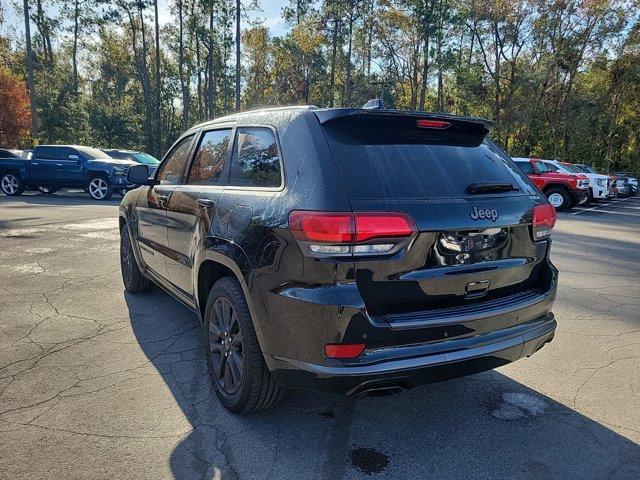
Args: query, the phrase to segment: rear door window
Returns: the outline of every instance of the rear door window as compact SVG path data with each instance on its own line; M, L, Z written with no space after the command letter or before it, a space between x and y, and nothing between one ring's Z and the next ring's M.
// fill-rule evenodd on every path
M533 169L532 164L528 161L524 162L516 162L517 166L526 174L531 174L533 173Z
M232 133L232 129L224 129L205 132L197 149L190 171L187 184L203 184L218 183L226 160Z
M414 117L399 117L364 119L353 118L330 122L324 126L335 159L348 195L355 199L390 198L394 199L459 198L471 195L465 191L470 184L478 182L499 182L512 184L518 189L501 194L511 196L535 193L530 182L509 157L490 141L484 139L484 130L455 128L450 131L418 128Z
M229 185L256 187L280 187L282 177L278 147L275 133L270 128L262 127L237 127L236 139L231 166Z
M57 152L58 148L56 147L41 147L37 149L37 158L46 159L57 159Z

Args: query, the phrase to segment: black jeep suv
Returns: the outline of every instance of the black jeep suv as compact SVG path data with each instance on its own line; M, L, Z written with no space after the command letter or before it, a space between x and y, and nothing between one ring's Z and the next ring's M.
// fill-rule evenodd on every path
M557 270L549 260L550 234L556 219L555 210L508 156L486 138L490 124L480 119L380 109L320 109L312 107L289 107L234 114L193 127L181 136L165 156L151 179L145 164L129 168L130 183L147 185L127 193L120 206L122 275L127 292L142 292L155 283L199 314L203 323L210 374L219 400L232 412L246 413L272 406L287 388L302 388L357 396L394 394L401 389L490 369L532 354L552 339L557 325L551 310L557 287Z

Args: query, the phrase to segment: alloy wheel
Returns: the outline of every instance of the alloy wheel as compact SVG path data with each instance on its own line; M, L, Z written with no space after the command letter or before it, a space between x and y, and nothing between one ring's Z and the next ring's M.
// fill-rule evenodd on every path
M19 182L16 176L11 174L7 174L2 178L1 185L2 190L5 194L9 195L13 195L18 191L19 187Z
M243 381L244 361L243 338L236 313L233 307L226 298L220 297L215 301L211 319L209 323L209 340L210 360L216 383L225 394L231 396L238 392Z
M102 199L106 196L108 189L107 183L104 179L100 178L95 178L90 182L89 187L89 192L92 197L96 199Z

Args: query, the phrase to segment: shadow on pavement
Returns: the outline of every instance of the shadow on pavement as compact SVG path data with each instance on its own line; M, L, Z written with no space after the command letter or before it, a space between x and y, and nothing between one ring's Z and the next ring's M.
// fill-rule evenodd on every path
M134 333L144 352L161 375L194 430L182 438L168 460L175 478L181 480L197 478L354 478L379 472L381 478L432 478L440 480L465 478L532 479L640 479L640 446L589 418L495 371L443 383L423 386L395 397L354 400L308 392L290 392L279 406L272 410L247 417L234 416L222 408L213 393L207 371L200 322L195 314L159 290L141 295L125 294Z
M50 195L47 195L36 192L28 191L21 196L9 197L0 194L0 198L9 199L18 202L25 203L31 205L65 205L63 206L92 204L99 205L116 205L120 203L122 197L118 193L114 193L111 199L98 201L91 198L88 193L75 189L70 191L62 190ZM21 208L17 205L3 205L2 208Z

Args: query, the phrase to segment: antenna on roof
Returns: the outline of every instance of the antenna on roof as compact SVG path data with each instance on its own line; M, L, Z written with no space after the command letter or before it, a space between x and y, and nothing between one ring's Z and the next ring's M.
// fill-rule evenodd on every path
M362 108L365 109L384 109L384 105L383 100L375 98L377 99L372 99L365 103Z

